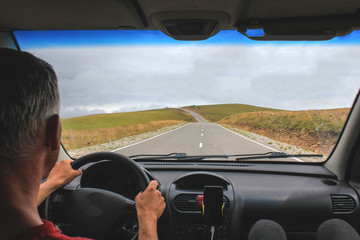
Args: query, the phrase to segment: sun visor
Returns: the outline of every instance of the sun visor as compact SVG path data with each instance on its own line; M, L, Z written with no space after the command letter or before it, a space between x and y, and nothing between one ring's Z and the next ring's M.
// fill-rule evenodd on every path
M216 34L225 27L229 20L229 16L225 12L209 11L182 11L180 12L164 12L156 13L151 16L151 20L153 25L167 35L177 40L204 40Z
M104 29L141 29L145 27L145 22L137 11L131 0L75 0L71 1L57 0L30 0L26 1L10 0L2 0L0 3L0 29L26 29L49 30L81 30Z
M328 17L306 18L269 19L261 20L253 20L245 22L238 22L237 26L240 33L253 40L275 41L312 41L329 40L337 36L344 36L351 33L353 30L360 29L360 15L354 16L334 16ZM252 35L248 33L252 30L260 30L256 32L260 35Z

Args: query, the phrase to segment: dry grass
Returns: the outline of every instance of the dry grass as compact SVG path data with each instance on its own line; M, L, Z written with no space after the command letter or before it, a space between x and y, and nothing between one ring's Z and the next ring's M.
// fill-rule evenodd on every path
M291 111L269 112L262 112L244 113L231 116L222 119L219 123L259 134L275 140L297 146L307 150L328 155L334 146L341 132L350 109L344 109L315 110L303 111Z
M63 132L62 135L62 142L67 150L71 150L96 145L113 141L126 137L154 131L163 128L183 123L195 121L195 119L188 113L179 109L168 108L162 109L144 111L104 114L98 114L72 118L62 119Z
M146 132L155 131L162 128L186 122L185 121L175 120L164 120L162 121L153 121L148 123L142 124L137 124L126 126L119 126L108 128L89 129L71 130L64 130L62 134L62 142L67 150L72 150L80 148L99 144L113 141L129 136L141 134Z
M313 133L323 133L338 134L340 133L345 122L350 109L346 108L346 109L313 110L305 111L290 111L268 112L262 112L244 113L230 116L223 119L219 122L224 124L228 124L236 126L246 126L261 129L269 129L276 130L285 129L289 130Z

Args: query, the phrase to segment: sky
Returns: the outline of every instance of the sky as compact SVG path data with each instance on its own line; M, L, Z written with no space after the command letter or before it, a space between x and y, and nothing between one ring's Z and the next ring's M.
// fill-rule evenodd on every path
M21 48L49 62L54 68L58 76L61 95L61 117L65 118L100 113L106 113L142 110L193 105L232 103L250 104L259 106L290 110L300 110L350 107L360 87L360 34L357 32L349 36L325 42L261 42L249 40L234 31L226 31L204 42L181 42L173 40L157 31L143 31L139 33L132 31L120 32L96 31L59 31L33 32L26 31L15 33Z

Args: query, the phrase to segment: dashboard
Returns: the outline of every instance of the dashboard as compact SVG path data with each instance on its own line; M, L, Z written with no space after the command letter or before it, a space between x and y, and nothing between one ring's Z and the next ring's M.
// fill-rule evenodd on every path
M217 186L223 188L223 201L224 207L222 219L222 227L216 228L214 240L240 239L247 239L247 234L255 222L261 219L270 219L280 224L286 232L287 238L291 240L304 239L316 239L316 231L320 224L329 218L339 218L345 220L358 230L360 217L359 200L356 190L344 182L337 180L335 175L320 165L312 165L288 163L252 163L186 162L157 162L139 162L150 178L158 180L161 185L160 189L165 199L167 206L158 224L159 239L189 240L196 239L210 239L209 227L204 225L204 219L198 199L204 194L204 186ZM105 160L101 162L88 164L82 167L84 175L74 180L70 185L85 187L99 188L119 193L133 200L140 188L136 180L128 171Z

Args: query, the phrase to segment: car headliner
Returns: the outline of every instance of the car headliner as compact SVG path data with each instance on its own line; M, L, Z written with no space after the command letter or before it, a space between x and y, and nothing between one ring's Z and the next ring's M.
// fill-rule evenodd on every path
M52 1L44 0L30 0L26 1L16 0L5 0L0 2L0 30L30 29L47 30L51 29L55 30L108 29L164 30L162 23L168 20L216 20L218 24L216 33L221 30L237 29L241 32L247 29L264 28L268 34L280 35L279 39L287 39L286 35L292 34L305 35L324 35L328 34L334 36L345 35L360 27L360 18L359 14L360 2L356 0L349 0L345 3L341 0L298 0L294 1L282 0L265 1L261 0L224 1L206 0L184 0L180 1L156 0L151 1L141 0L134 1L130 0L84 0L68 1L56 0Z

